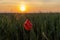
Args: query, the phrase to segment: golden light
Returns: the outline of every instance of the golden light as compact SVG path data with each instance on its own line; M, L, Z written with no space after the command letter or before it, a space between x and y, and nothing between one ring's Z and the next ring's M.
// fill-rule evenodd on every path
M26 12L26 6L23 4L21 4L20 7L20 11L24 12L25 10Z

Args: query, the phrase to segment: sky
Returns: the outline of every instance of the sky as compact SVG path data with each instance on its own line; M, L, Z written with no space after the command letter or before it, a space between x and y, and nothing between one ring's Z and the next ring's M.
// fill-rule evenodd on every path
M30 12L28 13L33 12L33 13L36 12L34 13L39 12L60 12L60 0L0 0L0 12L14 12L12 13L20 12L19 7L22 2L24 4L28 7L27 10L28 8L27 12Z

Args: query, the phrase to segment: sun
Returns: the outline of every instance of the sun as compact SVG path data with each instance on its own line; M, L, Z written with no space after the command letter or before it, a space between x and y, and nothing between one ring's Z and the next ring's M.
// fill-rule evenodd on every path
M26 12L26 6L23 4L21 4L20 7L20 11L24 12L25 10Z

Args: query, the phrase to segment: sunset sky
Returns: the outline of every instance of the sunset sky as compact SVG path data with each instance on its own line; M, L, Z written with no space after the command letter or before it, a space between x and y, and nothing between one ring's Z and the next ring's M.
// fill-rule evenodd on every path
M60 12L60 0L0 0L0 12L11 12L16 13L17 12L21 12L19 9L21 4L23 4L27 7L25 12L31 13L29 12L36 12L34 13L39 12Z

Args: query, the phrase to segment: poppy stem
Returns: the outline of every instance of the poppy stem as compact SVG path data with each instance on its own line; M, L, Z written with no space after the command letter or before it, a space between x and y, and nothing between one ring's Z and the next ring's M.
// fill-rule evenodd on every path
M30 40L30 31L28 31L28 40Z
M27 38L27 40L30 40L30 31L25 30Z

